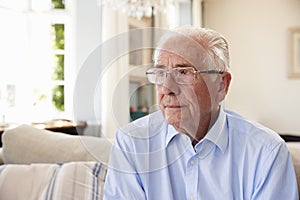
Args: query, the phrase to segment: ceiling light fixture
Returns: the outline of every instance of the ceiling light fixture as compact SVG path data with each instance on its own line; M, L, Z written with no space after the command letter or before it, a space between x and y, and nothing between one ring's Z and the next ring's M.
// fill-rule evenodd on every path
M143 16L147 17L151 17L151 16L156 14L157 12L166 13L169 7L174 5L176 0L103 0L102 3L105 6L110 7L116 10L119 10L123 12L128 14L128 16L134 17L140 20Z

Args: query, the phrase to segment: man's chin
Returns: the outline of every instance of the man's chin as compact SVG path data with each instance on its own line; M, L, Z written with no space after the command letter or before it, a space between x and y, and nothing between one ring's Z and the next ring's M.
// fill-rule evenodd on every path
M179 123L181 120L181 114L180 110L173 110L165 109L163 113L164 113L165 120L166 119L169 123L170 124Z
M179 119L181 118L174 115L168 114L165 113L165 118L168 123L172 125L178 124L179 125L181 120Z
M177 117L173 115L165 115L165 118L168 123L169 124L173 126L178 132L182 132L183 131L182 126L182 122L180 117Z

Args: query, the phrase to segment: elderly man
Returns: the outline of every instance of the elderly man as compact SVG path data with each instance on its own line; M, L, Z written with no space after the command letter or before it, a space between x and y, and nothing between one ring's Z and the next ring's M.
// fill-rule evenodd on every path
M193 27L180 27L164 35L159 42L154 54L154 67L149 69L146 73L149 81L156 85L157 96L160 110L133 122L118 131L111 151L110 164L106 180L104 192L104 199L140 200L144 199L157 200L165 200L202 199L206 200L219 199L230 200L234 199L265 200L281 199L298 200L298 195L296 179L290 155L284 141L272 130L250 121L232 112L223 109L221 103L224 99L228 91L232 75L228 72L229 64L229 55L227 42L223 36L213 30Z

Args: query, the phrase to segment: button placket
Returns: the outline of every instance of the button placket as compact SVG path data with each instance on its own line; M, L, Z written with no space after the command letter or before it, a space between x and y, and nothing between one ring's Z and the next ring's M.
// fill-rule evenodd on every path
M197 195L198 177L199 168L198 163L199 157L198 155L194 155L187 163L186 180L186 191L187 199L193 200L197 199Z
M190 161L190 165L193 167L195 164L195 160L193 159L191 160Z

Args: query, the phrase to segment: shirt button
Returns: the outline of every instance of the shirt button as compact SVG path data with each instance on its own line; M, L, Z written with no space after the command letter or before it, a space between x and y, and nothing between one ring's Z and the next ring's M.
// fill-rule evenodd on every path
M194 166L195 162L194 160L191 160L190 163L191 166Z

